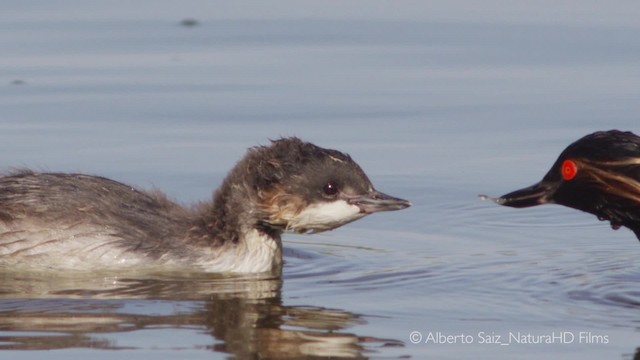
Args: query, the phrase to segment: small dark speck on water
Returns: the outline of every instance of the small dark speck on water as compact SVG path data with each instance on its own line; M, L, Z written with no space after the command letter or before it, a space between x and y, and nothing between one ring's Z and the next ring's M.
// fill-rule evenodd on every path
M19 79L14 79L16 80L11 81L11 85L24 85L27 83L23 80Z
M197 25L198 25L198 21L192 18L185 18L187 19L183 19L180 23L181 26L188 27L193 27Z

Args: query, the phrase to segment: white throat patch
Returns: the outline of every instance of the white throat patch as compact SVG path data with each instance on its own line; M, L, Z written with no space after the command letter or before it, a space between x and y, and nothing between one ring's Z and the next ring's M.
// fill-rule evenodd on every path
M340 226L358 219L366 215L365 213L361 213L358 206L349 204L343 200L310 205L302 211L291 218L288 223L287 230L298 232L319 232L333 229Z

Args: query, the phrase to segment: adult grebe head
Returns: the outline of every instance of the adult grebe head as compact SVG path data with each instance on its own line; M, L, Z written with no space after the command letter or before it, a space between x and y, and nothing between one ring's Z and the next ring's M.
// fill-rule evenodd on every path
M611 130L592 133L569 145L560 155L549 171L540 182L526 188L511 192L493 200L499 204L518 208L534 206L547 203L554 203L570 207L596 215L601 220L609 220L613 229L623 226L630 228L640 240L640 137L630 132Z

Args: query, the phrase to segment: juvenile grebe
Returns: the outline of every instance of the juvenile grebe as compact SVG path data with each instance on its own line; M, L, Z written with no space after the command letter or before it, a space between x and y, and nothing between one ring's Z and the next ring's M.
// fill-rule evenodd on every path
M546 203L554 203L570 207L596 215L602 221L608 220L614 230L624 226L632 230L640 240L640 137L630 132L611 130L590 134L569 145L561 154L550 170L541 181L529 187L506 194L498 198L489 198L502 205L519 208L534 206Z
M310 233L330 230L375 212L397 210L411 206L408 201L392 197L376 191L365 173L348 155L335 150L325 149L295 138L284 138L249 150L245 157L233 168L213 196L213 201L187 207L176 204L157 192L147 192L101 177L78 174L19 172L0 177L0 268L28 267L38 269L94 269L159 266L166 268L176 267L215 272L279 272L282 266L281 235L283 231Z

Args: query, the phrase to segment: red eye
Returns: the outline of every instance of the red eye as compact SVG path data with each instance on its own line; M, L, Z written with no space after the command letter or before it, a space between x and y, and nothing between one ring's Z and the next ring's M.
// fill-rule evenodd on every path
M570 160L565 160L562 164L561 170L561 174L564 180L571 180L577 175L578 171L577 165L576 165L574 161Z

